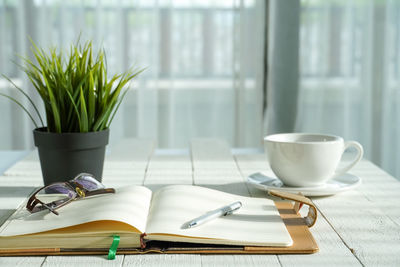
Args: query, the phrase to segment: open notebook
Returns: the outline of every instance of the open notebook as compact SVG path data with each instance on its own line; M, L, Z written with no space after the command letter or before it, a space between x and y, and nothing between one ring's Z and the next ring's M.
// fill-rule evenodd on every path
M103 195L75 201L59 209L59 217L47 211L31 214L23 207L18 210L6 221L0 229L0 249L71 248L77 249L84 248L108 248L112 241L111 235L120 235L120 241L119 248L141 248L145 242L152 240L193 243L256 246L288 247L292 245L293 241L273 201L265 198L252 198L234 195L203 187L182 185L171 185L154 192L143 186L131 186L117 189L115 194ZM242 207L232 215L221 217L197 227L188 229L181 229L184 223L209 211L236 201L242 202Z

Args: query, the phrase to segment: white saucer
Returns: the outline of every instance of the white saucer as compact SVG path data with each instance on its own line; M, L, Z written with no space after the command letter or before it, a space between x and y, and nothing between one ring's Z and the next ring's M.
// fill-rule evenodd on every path
M355 188L361 184L361 178L351 174L347 173L332 179L325 184L317 187L293 187L285 186L278 178L267 176L261 173L254 173L247 177L247 181L252 185L262 190L272 190L283 191L291 193L301 193L306 196L324 196L331 195L346 191Z

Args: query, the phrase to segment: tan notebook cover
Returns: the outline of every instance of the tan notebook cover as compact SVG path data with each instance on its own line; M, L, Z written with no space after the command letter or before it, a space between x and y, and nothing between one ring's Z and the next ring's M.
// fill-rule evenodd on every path
M276 201L275 204L293 240L293 245L289 247L230 246L171 242L151 241L146 243L146 247L142 249L134 248L130 249L128 248L118 249L116 254L136 254L157 253L180 254L308 254L318 252L318 246L311 233L308 228L314 225L317 217L317 212L315 207L309 199L303 196L274 191L269 191L270 195L289 200L295 201L294 206L291 202L283 201ZM24 249L0 250L0 256L20 256L43 255L83 255L108 254L108 248L100 249L74 249L50 248L48 249ZM304 219L298 212L303 204L307 205L309 209L308 214Z

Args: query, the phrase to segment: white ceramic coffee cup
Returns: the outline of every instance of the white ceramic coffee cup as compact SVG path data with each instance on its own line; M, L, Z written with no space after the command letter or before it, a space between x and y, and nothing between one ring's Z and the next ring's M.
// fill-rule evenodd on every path
M301 133L287 133L283 134L275 134L264 137L264 145L268 155L271 168L275 174L285 185L297 187L310 187L319 186L325 184L328 180L346 173L362 159L363 151L362 145L355 141L344 141L342 137L331 135ZM338 166L344 151L350 147L355 147L358 152L354 160L345 167L338 169Z

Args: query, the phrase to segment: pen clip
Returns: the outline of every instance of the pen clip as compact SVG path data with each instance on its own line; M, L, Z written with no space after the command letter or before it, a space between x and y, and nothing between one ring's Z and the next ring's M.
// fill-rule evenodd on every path
M225 216L229 215L233 213L233 210L226 210L225 212L224 210L223 216Z
M223 216L231 215L232 213L240 208L241 208L242 204L240 201L238 201L228 206L223 209Z

